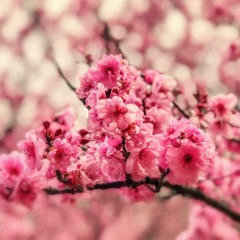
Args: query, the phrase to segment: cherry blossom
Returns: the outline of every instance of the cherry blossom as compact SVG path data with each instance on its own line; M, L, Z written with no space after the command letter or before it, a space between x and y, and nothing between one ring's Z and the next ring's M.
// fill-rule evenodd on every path
M41 160L43 157L46 146L44 141L42 139L38 139L35 132L33 131L29 131L31 132L26 133L26 140L20 141L18 145L19 148L25 153L26 157L28 160L28 167L32 169L36 169L34 168L40 169L42 164Z
M162 139L163 145L161 148L161 154L163 158L160 163L163 168L169 168L170 172L168 176L169 181L175 184L192 184L196 182L199 176L203 173L207 174L214 159L215 152L213 143L210 137L201 130L187 120L183 119L177 121L173 121L168 127L166 132L162 135Z

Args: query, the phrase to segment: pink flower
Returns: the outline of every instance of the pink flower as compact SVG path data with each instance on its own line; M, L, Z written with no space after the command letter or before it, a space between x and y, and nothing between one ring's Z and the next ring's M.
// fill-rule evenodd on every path
M152 83L154 79L159 73L158 71L149 69L144 72L144 77L145 81L149 84L153 84Z
M166 109L159 108L155 106L147 110L147 116L149 119L149 120L153 125L153 133L155 134L162 133L163 131L166 127L169 121L169 117L170 113L165 110Z
M130 102L134 103L135 102L137 103L139 101L141 105L142 103L142 99L145 99L149 93L150 91L150 86L144 81L140 78L138 78L134 83L130 92L130 96L128 96L128 100L126 101ZM130 101L129 100L130 98Z
M96 117L98 122L102 125L102 129L106 134L110 136L118 132L122 132L124 135L133 134L137 131L137 127L140 125L143 120L143 114L142 110L137 107L136 105L132 104L125 104L121 97L114 96L112 99L102 99L98 101L96 108ZM96 121L90 119L90 124L96 124Z
M78 89L77 87L76 93L78 98L83 99L87 98L89 95L91 91L91 90L95 89L97 84L96 80L96 76L97 76L96 72L94 71L90 68L80 79L80 85Z
M128 111L128 109L121 98L116 96L115 96L111 99L105 99L99 100L99 101L96 107L98 119L104 120L102 121L108 125L109 125L114 122L117 124L119 121L120 123L125 116L125 115Z
M145 122L140 125L138 133L135 134L131 136L131 139L128 139L128 141L126 143L127 148L132 152L133 148L134 149L138 151L140 148L140 150L145 147L146 147L148 142L154 138L152 137L153 131L153 125L150 123L145 123Z
M75 163L68 166L66 171L64 172L62 172L63 177L67 180L67 185L71 187L72 188L79 187L83 187L84 190L86 186L92 182L91 180L82 169L82 165L81 161L79 161Z
M88 154L85 156L81 156L79 162L81 166L80 171L81 169L83 176L84 174L83 184L88 185L86 184L91 184L101 182L103 182L104 179L101 168L101 164L99 158L94 158L96 157L92 154Z
M125 163L122 159L118 159L113 157L108 158L106 157L102 158L101 159L101 166L102 174L106 177L108 181L116 181L125 180L126 173L125 168Z
M13 152L8 155L1 155L0 158L0 182L4 181L3 182L3 184L6 185L14 183L24 174L26 170L25 161L24 155L17 152Z
M26 140L23 140L18 143L18 147L23 151L26 157L27 164L30 169L34 169L36 168L39 170L41 167L42 163L41 161L43 157L45 149L46 149L46 145L44 140L38 138L35 132L36 131L31 131L25 134L26 138Z
M16 186L17 188L13 197L13 199L23 204L28 207L31 207L34 201L37 197L37 195L41 190L38 186L36 181L32 180L34 179L23 178L17 186Z
M180 140L189 139L193 142L199 143L204 141L204 139L205 133L195 125L190 122L189 120L183 118L178 121L175 119L171 119L169 124L164 134L163 135L165 139L165 141L171 141L171 143L173 139L178 139Z
M73 148L71 144L65 139L56 138L53 143L53 147L49 153L48 154L48 158L50 159L51 163L51 165L60 170L61 169L65 169L70 163L72 157L77 157L76 152L77 151L73 151Z
M116 157L117 148L119 149L121 148L121 144L122 140L121 137L115 138L110 138L106 136L103 143L102 144L101 143L99 147L100 153L103 155L107 155L105 156L109 157L113 155ZM122 153L121 154L122 156Z
M152 90L153 97L168 98L172 98L172 94L171 92L177 84L175 79L166 74L161 74L159 73L155 75L152 81L152 87L151 92Z
M98 82L99 82L103 83L106 88L110 89L116 86L119 79L120 69L120 65L122 60L121 55L117 56L111 55L104 55L101 60L100 59L97 63L98 73L99 74L97 78Z
M210 136L185 119L178 120L180 121L173 120L164 134L160 135L160 140L161 144L160 149L160 166L164 169L170 168L170 172L167 177L171 183L178 184L194 184L197 180L200 175L206 175L208 172L215 156L215 148Z
M130 157L127 159L126 168L127 173L131 174L132 178L138 180L142 178L144 178L148 176L154 178L158 178L160 175L159 166L158 168L159 163L158 156L155 150L149 146L147 147L142 149L137 152L131 153Z
M209 99L209 104L216 117L224 118L229 119L231 114L233 113L233 110L236 105L238 101L237 97L233 94L224 95L220 94L218 95L213 97Z
M26 159L24 155L17 152L13 152L8 155L2 155L0 158L0 193L4 199L9 199L14 200L20 202L28 207L30 207L33 202L37 196L37 191L40 191L40 188L38 186L38 181L41 182L40 175L37 173L32 174L29 170L25 164Z
M173 146L169 147L165 155L166 163L170 169L170 173L168 174L167 178L170 183L177 184L192 184L196 182L198 178L199 172L200 174L201 170L204 170L205 165L205 161L201 153L201 148L189 142L186 143L182 143L180 147L178 148L177 148Z
M54 119L57 123L61 125L63 133L65 131L69 131L74 125L75 122L77 118L77 115L74 109L70 107L65 107L65 109Z
M126 169L127 173L131 174L131 175L134 180L139 180L144 178L148 176L154 178L158 178L160 175L159 163L160 153L160 146L159 142L160 142L158 135L152 135L153 128L152 124L146 123L142 123L139 132L131 137L131 138L127 140L126 145L127 151L131 153L126 162Z
M150 83L149 87L147 91L147 97L143 99L145 100L145 105L147 109L152 107L155 106L161 109L168 110L166 111L170 112L172 103L171 101L175 98L174 97L172 93L173 90L176 85L176 83L175 79L165 74L157 72L158 71L151 71L147 70L146 72L145 79Z
M89 69L80 79L80 87L76 91L76 93L79 98L86 99L88 106L93 106L91 103L92 101L88 99L92 92L99 88L99 84L103 86L104 90L104 95L107 89L111 89L113 94L116 94L120 96L124 96L130 89L132 84L139 76L139 74L133 66L129 66L127 60L122 59L121 55L104 55L96 64L89 68Z

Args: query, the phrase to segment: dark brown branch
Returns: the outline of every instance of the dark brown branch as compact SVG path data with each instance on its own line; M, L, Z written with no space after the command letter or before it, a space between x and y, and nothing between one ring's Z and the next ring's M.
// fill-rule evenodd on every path
M142 103L144 116L146 116L147 115L146 110L146 104L145 99L142 99Z
M55 58L52 57L52 59L54 66L55 66L58 73L68 86L71 90L75 92L76 90L76 89L70 82L66 77L63 72L58 63L55 59Z
M41 20L40 16L38 12L33 12L32 15L33 22L36 27L38 27L44 37L46 42L46 46L47 50L49 53L50 58L58 73L64 81L65 81L69 88L75 92L76 90L76 89L70 82L66 77L63 72L55 58L54 58L52 45L50 40L48 36L46 34L41 24Z
M203 202L208 205L214 208L223 213L230 218L235 221L240 222L240 214L230 209L229 207L222 203L206 195L202 192L197 189L185 186L175 185L169 183L169 182L161 180L166 176L167 172L164 172L160 179L148 178L143 179L145 180L134 182L136 181L120 181L105 183L97 184L93 186L87 186L88 191L98 190L117 189L124 187L128 187L129 188L134 189L141 185L150 185L155 186L154 192L160 191L161 187L158 188L159 185L170 189L174 191L175 194L179 194L183 196ZM63 194L67 193L70 194L80 193L84 191L82 187L81 187L71 189L71 188L67 189L63 189L47 188L43 189L46 193L50 195Z
M86 188L88 191L99 190L118 189L120 188L127 187L133 189L134 189L141 185L150 184L155 186L158 185L159 179L149 178L145 178L144 180L138 181L119 181L111 182L96 184L93 186L87 186ZM83 188L81 187L75 189L74 188L64 189L47 188L43 189L46 193L51 195L60 194L69 193L73 194L83 192Z
M185 112L185 111L181 109L177 103L173 101L173 103L174 107L178 109L178 110L185 118L189 119L190 117L190 115L186 113Z
M122 147L123 151L124 161L126 162L129 157L131 153L127 151L126 146L126 140L124 136L122 136Z
M193 199L198 200L205 203L210 206L218 210L226 215L232 219L232 220L240 222L240 214L232 210L228 207L222 203L210 197L209 197L202 192L197 189L192 188L184 186L177 185L173 185L168 182L163 182L162 186L163 186L172 190L175 191L176 194L180 194L186 197Z
M109 55L110 51L110 43L113 43L117 51L121 54L123 58L127 58L126 57L120 47L120 41L116 39L111 35L110 30L110 29L107 23L103 23L104 27L103 31L102 36L106 43L106 50Z
M160 192L161 188L163 185L163 181L165 177L169 174L170 170L169 168L167 169L165 170L167 171L163 171L163 172L159 179L158 184L156 187L156 192Z
M58 181L62 183L67 184L69 183L67 179L65 178L64 177L60 171L58 170L56 170L56 176Z
M70 89L75 93L77 88L74 87L67 78L64 74L61 68L58 63L54 58L53 56L52 59L54 66L55 66L58 73L65 82ZM86 103L86 100L84 99L80 99L80 100L83 104L85 107Z
M84 192L77 189L69 189L71 188L63 189L50 188L52 187L43 189L43 191L47 193L48 195L52 195L67 194L65 193L69 194L73 194L82 192Z
M131 153L127 151L126 146L126 139L123 135L122 138L122 147L123 151L122 151L124 158L125 163L129 157ZM126 182L130 183L134 182L133 181L130 174L126 173Z
M41 24L41 18L39 14L39 12L34 12L30 15L32 15L32 19L34 26L40 30L42 34L45 39L47 51L48 51L50 58L58 73L65 82L70 89L75 92L77 88L74 87L65 75L62 70L60 66L56 60L53 53L53 48L50 40ZM85 99L81 99L79 100L83 103L84 107L86 103L85 100Z

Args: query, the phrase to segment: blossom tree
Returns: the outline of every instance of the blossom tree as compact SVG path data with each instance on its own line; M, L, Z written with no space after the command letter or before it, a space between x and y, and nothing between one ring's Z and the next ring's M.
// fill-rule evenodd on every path
M9 60L4 61L0 69L1 85L0 95L4 110L0 122L1 129L0 182L0 203L4 210L1 219L9 226L1 230L3 239L161 239L239 239L240 203L240 154L239 69L240 46L239 41L239 2L235 0L217 1L198 0L191 4L184 1L122 1L112 16L107 7L111 1L69 1L65 4L33 3L13 0L5 11L14 10L10 18L4 11L0 17L3 31L1 36L2 52ZM20 70L21 77L15 75L9 63L10 59L18 59L15 64ZM134 207L142 220L138 223L132 220ZM11 22L15 23L19 14L22 21L9 32ZM21 218L30 215L34 220L19 223ZM21 119L27 111L31 117L24 124ZM40 50L37 55L33 54L36 42ZM163 225L166 232L155 230ZM45 211L50 211L49 218L43 215ZM215 45L221 39L223 44ZM63 91L58 98L57 91ZM188 210L188 216L181 217ZM26 87L17 89L24 83ZM52 223L52 219L61 219Z

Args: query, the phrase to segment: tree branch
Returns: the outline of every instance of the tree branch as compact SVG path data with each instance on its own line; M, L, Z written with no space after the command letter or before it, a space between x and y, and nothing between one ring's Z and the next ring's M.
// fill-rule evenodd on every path
M175 185L171 184L168 182L163 180L166 175L169 171L165 171L159 179L146 177L144 180L138 181L119 181L104 183L96 184L93 186L87 186L87 191L100 190L115 189L119 189L123 187L127 187L133 189L134 189L141 185L151 185L155 186L155 189L151 189L155 192L159 192L162 186L170 189L174 191L175 195L179 194L185 197L192 199L198 200L216 209L230 218L235 221L240 222L240 214L234 211L224 204L204 194L204 193L197 189L185 186ZM65 194L65 193L72 194L80 193L84 192L83 188L80 186L76 188L59 189L51 188L47 188L43 189L48 195ZM160 188L159 186L160 183Z
M178 109L178 110L185 118L189 119L190 118L190 114L189 116L188 114L184 112L185 111L181 109L177 103L173 101L173 103L174 107Z
M75 93L77 88L74 87L64 74L60 66L53 56L51 58L54 65L57 71L60 76L65 82L69 88L76 94L77 93ZM82 98L79 100L84 104L82 105L86 106L86 100Z
M131 153L127 151L126 146L126 140L124 136L122 136L122 145L123 151L124 161L126 162L129 157Z
M68 86L71 90L75 92L76 90L76 89L70 82L66 77L63 72L61 68L60 67L60 66L54 57L52 57L52 61L58 73Z
M205 203L210 206L218 210L226 215L235 221L240 222L240 213L237 213L231 209L227 206L220 202L206 195L202 192L197 189L192 188L184 186L177 185L173 185L168 182L163 182L163 186L170 189L175 191L176 194L180 194L186 197L193 199L198 200Z
M36 26L34 27L38 27L42 34L45 39L46 43L46 46L47 50L49 53L50 58L57 71L60 76L65 82L70 89L76 94L75 92L77 88L74 87L65 75L62 70L60 66L56 60L53 53L53 48L50 40L41 24L41 17L40 17L38 12L33 12L32 14L33 24ZM84 106L86 105L85 99L80 99ZM90 57L89 60L90 62Z
M66 83L69 87L69 88L75 92L76 90L76 89L65 76L58 63L54 57L53 52L53 50L51 42L49 38L46 34L41 24L41 18L38 12L37 13L36 11L31 13L33 25L40 30L44 38L45 38L47 50L50 54L50 57L57 71L61 77Z
M112 43L114 44L116 49L122 56L122 57L126 59L126 57L120 47L120 41L116 39L111 35L110 30L110 29L107 23L103 22L103 27L104 25L102 36L106 43L106 50L108 54L111 52L110 47L110 45L108 44Z

